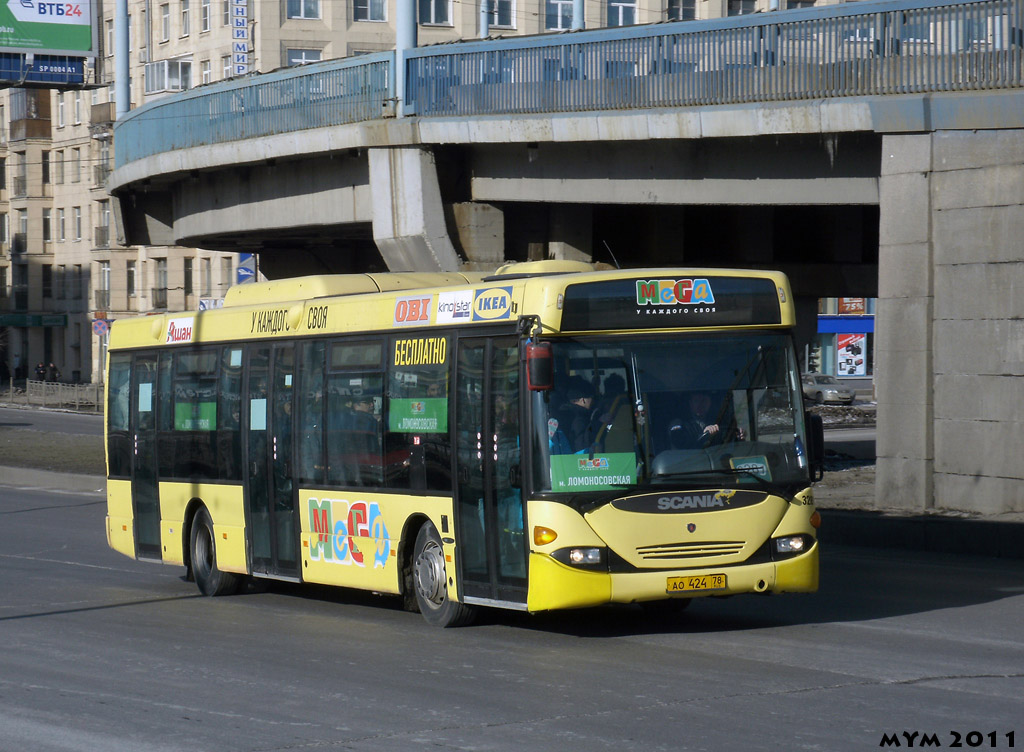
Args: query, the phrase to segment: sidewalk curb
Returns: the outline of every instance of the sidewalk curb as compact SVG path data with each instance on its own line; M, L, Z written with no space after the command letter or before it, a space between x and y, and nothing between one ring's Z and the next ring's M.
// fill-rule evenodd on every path
M82 493L106 493L106 478L100 475L61 473L53 471L7 466L0 466L0 485L23 486L52 490L68 491Z

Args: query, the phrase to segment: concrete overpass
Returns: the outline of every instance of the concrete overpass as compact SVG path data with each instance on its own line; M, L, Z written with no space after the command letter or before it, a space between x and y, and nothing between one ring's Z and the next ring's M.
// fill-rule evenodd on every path
M902 1L793 11L750 18L442 46L405 52L404 117L392 118L393 76L373 73L395 63L386 53L219 84L138 109L115 128L117 167L111 179L127 242L259 252L262 270L273 276L322 271L490 268L504 260L546 257L590 258L623 265L698 264L783 268L803 301L803 337L811 335L817 296L877 296L875 371L879 416L878 501L918 511L939 508L985 513L1024 512L1021 453L1024 356L1024 243L1024 14L1021 0L986 0L964 4Z

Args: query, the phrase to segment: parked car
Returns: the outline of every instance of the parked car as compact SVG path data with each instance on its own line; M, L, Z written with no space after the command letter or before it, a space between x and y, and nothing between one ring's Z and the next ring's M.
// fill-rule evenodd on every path
M855 394L853 390L837 381L835 377L827 374L813 373L806 373L801 376L802 384L802 389L805 397L820 404L830 403L847 404L852 404Z

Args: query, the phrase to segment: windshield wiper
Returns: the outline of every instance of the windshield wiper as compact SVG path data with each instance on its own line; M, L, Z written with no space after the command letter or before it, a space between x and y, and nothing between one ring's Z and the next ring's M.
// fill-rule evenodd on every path
M744 468L720 468L716 469L704 469L685 471L661 473L651 477L652 481L658 479L669 479L698 476L737 476L742 475L753 478L761 489L780 497L791 504L793 497L783 487L765 479L752 470Z

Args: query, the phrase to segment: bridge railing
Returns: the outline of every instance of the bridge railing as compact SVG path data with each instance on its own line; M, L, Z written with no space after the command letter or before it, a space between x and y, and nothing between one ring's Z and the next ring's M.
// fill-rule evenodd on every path
M899 0L853 3L705 21L680 22L439 45L406 51L404 114L428 117L619 110L860 96L1011 88L1024 86L1024 0ZM395 96L393 51L330 61L209 85L148 104L128 114L114 126L117 167L143 157L174 150L374 119L390 115Z
M132 111L115 125L115 164L122 166L134 160L175 149L238 141L259 137L380 118L393 100L393 53L384 52L349 59L331 60L218 83L161 99Z
M408 53L406 113L420 115L476 115L629 109L1000 88L1021 86L1024 32L1024 0L980 0L971 2L900 0L893 2L854 3L709 21L682 22L415 49Z

